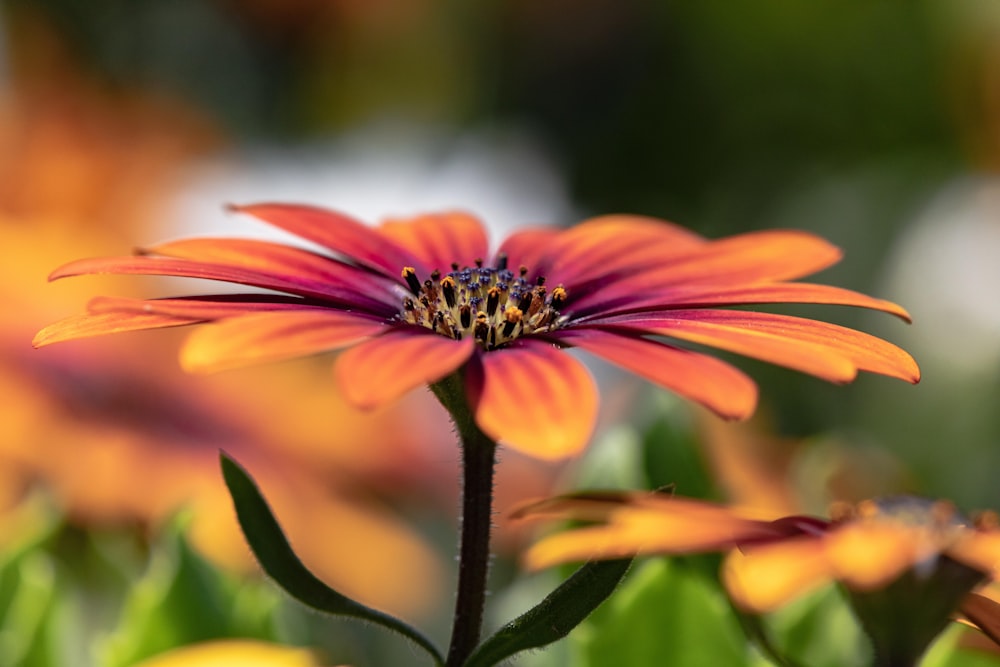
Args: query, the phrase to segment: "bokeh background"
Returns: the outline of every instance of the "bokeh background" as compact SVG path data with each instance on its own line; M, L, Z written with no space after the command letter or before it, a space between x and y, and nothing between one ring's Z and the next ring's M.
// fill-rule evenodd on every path
M520 575L515 557L532 532L504 521L503 511L522 499L575 488L676 486L680 493L794 512L823 512L828 501L899 492L949 498L965 511L1000 505L1000 5L990 0L726 1L414 0L3 0L0 4L0 651L0 665L79 667L216 663L169 649L234 638L257 643L208 645L213 650L248 651L273 665L410 664L412 649L360 625L305 614L261 579L237 530L216 463L222 448L254 473L306 562L338 589L411 620L444 644L452 602L458 458L444 414L426 394L374 414L351 411L332 384L327 357L207 377L185 377L176 367L177 332L146 333L31 350L30 336L46 323L79 311L91 294L152 294L167 281L101 278L46 284L51 268L80 256L113 254L182 234L264 235L270 231L224 213L224 203L282 199L335 207L367 220L457 206L480 213L498 238L518 225L573 223L595 214L626 212L663 217L713 237L754 229L788 226L818 232L846 250L846 258L819 279L897 301L910 310L915 323L831 307L790 309L876 333L906 347L920 362L925 379L916 387L873 376L844 388L735 357L762 385L760 415L747 425L724 424L667 395L596 364L604 403L600 430L582 459L550 465L502 453L490 623L498 625L548 592L558 574ZM617 601L557 648L521 660L526 665L628 665L623 645L698 665L729 650L726 664L770 664L751 652L711 578L711 563L690 559L640 567ZM827 646L818 633L791 636L810 665L849 663L858 640L843 612L825 598L800 613L825 619ZM802 620L775 620L777 632Z

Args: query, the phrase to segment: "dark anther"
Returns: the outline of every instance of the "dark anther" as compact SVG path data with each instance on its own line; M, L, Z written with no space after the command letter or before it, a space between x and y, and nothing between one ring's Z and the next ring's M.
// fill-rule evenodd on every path
M496 313L499 303L500 290L495 286L490 288L487 295L486 310L487 314L492 317Z
M506 321L503 328L503 335L509 337L513 332L517 325L521 322L522 316L522 311L517 308L509 308L505 313L505 317Z
M523 278L528 272L528 267L522 264L519 268L519 275Z
M457 262L453 262L452 261L451 266L452 271L458 271L459 269L459 265Z
M416 307L414 301L407 297L403 302L404 309L407 311L414 311Z
M483 264L483 262L482 258L475 258L474 262L477 268L482 268Z
M456 284L454 279L450 276L446 276L441 282L441 289L448 307L453 308L456 304Z
M506 253L500 253L497 257L496 268L499 272L507 269L508 261L508 257Z
M468 305L462 305L459 310L460 322L462 327L467 329L471 325L472 319L472 308Z
M489 334L492 330L489 326L485 321L479 320L481 321L477 321L474 332L475 338L481 340L485 343L487 340Z
M536 285L541 286L545 285L545 276L538 276L536 280Z
M417 277L415 269L411 267L405 267L402 271L402 276L405 280L411 292L415 295L419 295L421 290L421 285L419 280Z
M555 288L552 292L550 305L556 310L561 310L565 305L568 295L566 289L560 285Z
M437 269L435 269L431 274L431 279L436 282L440 279L441 275L441 272Z
M531 306L533 299L533 295L531 291L523 293L519 300L518 304L518 308L523 312L528 312Z

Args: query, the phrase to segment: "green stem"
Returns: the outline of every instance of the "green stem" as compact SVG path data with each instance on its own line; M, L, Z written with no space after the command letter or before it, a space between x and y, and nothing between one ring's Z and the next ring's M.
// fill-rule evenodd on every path
M462 457L462 514L460 520L461 539L460 544L458 582L451 640L445 667L461 667L479 643L486 595L486 588L490 559L489 547L492 517L493 483L496 443L479 429L475 422L465 394L463 377L457 372L432 386L432 390L450 414L461 441Z

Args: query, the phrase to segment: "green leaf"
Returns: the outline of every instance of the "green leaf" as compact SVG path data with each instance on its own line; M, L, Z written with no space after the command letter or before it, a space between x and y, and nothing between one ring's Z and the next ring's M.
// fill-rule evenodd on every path
M444 665L443 658L434 645L418 631L399 619L356 602L331 588L309 571L296 555L255 483L243 468L222 452L220 456L223 475L236 509L238 520L249 545L265 572L287 593L307 606L333 615L351 617L373 623L403 635L425 650L437 665Z
M844 665L863 665L871 661L870 648L854 616L837 587L831 585L792 601L764 617L758 619L767 629L776 647L791 663L813 667L840 667Z
M505 626L478 647L466 662L464 667L490 667L521 651L542 647L563 638L611 595L631 565L632 559L609 560L586 563L537 605Z
M645 667L649 665L723 665L735 667L750 665L750 654L744 637L724 595L714 581L681 559L657 559L644 564L606 605L574 634L579 657L572 663L581 667L614 665L618 667Z

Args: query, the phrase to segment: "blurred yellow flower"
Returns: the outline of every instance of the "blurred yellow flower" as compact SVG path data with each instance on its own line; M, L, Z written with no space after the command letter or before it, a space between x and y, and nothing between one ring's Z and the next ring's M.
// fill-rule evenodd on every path
M137 663L134 667L320 667L321 663L311 651L305 649L288 647L259 641L247 640L226 640L209 642L178 648Z

